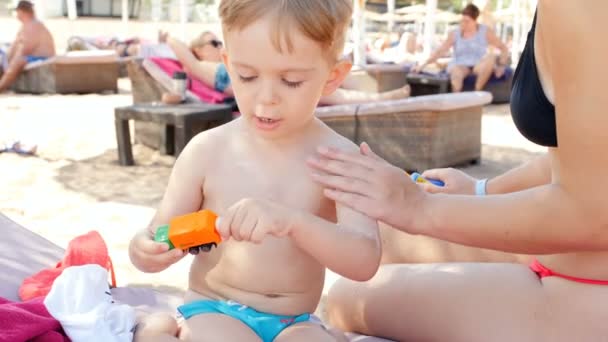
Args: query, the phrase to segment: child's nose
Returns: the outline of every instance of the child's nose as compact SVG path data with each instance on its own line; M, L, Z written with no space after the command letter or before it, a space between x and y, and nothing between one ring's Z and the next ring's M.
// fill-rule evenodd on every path
M258 101L260 105L267 106L275 105L279 102L278 97L275 86L269 81L262 83L262 86L258 94Z

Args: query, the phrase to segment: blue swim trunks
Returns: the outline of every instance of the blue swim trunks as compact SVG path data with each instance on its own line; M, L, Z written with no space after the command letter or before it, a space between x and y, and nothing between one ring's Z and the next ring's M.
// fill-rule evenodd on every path
M215 78L214 86L215 90L216 90L223 93L228 86L230 86L231 82L225 66L222 62L218 67Z
M29 56L25 56L26 60L27 63L31 63L39 61L43 61L49 58L47 57L37 56L33 56L27 55Z
M304 314L296 316L287 316L264 313L233 301L199 300L178 307L178 311L184 319L188 319L196 315L209 313L220 314L224 314L239 320L248 326L265 342L271 342L286 328L296 323L311 322L321 324L321 321L313 315L309 314Z

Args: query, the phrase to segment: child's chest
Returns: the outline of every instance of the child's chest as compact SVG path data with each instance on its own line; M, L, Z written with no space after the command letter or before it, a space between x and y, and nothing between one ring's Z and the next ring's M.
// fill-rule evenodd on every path
M220 211L225 210L235 203L244 198L261 199L267 200L296 209L300 209L326 218L331 219L335 210L333 204L323 196L323 188L313 181L310 175L310 170L302 159L287 162L275 163L251 162L236 162L229 166L216 169L206 177L203 191L205 206Z

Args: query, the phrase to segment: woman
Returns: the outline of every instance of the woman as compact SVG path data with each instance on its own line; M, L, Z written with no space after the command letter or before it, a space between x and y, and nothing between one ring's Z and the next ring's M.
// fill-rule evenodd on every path
M165 42L169 45L187 72L203 82L214 87L217 91L222 92L229 96L233 95L229 77L221 58L222 43L213 32L208 31L203 33L191 42L190 48L178 40L168 36L167 33L161 33L160 41ZM407 85L401 88L381 93L371 93L355 90L340 88L331 95L322 97L321 103L327 105L358 103L406 98L410 96L410 87Z
M384 265L373 279L363 284L340 279L330 291L327 308L331 323L342 329L381 336L401 341L600 341L607 337L608 297L608 203L604 195L608 192L605 171L608 167L607 115L608 99L603 93L608 74L602 67L608 54L608 44L597 44L608 32L608 23L604 17L608 9L608 3L599 1L585 3L539 0L537 15L515 75L511 104L514 120L520 131L530 140L549 147L548 157L516 172L502 187L516 192L487 196L431 194L425 192L404 176L402 171L381 160L364 143L361 154L351 154L320 147L321 158L311 159L311 165L325 172L312 176L328 188L325 192L328 197L405 231L472 246L537 255L530 267L520 264L484 264ZM478 192L482 195L485 184L491 193L496 189L496 182L481 181Z
M435 52L433 52L428 60L414 69L414 72L419 72L427 66L446 54L450 48L454 47L453 58L448 67L453 93L462 91L464 79L472 73L476 75L475 90L482 90L491 76L493 71L496 77L501 77L504 73L508 62L509 52L507 47L495 34L490 28L477 22L480 12L476 5L470 4L463 8L460 28L450 33L448 37ZM497 66L495 56L488 52L488 44L497 47L501 52Z

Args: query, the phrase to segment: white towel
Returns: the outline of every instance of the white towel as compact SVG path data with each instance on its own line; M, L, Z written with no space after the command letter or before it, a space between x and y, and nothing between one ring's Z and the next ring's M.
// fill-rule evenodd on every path
M114 304L108 283L108 271L96 264L94 265L74 266L66 268L54 282L51 290L43 302L51 315L60 322L64 330L73 342L91 342L132 342L134 328L136 324L135 312L133 308L127 305Z

